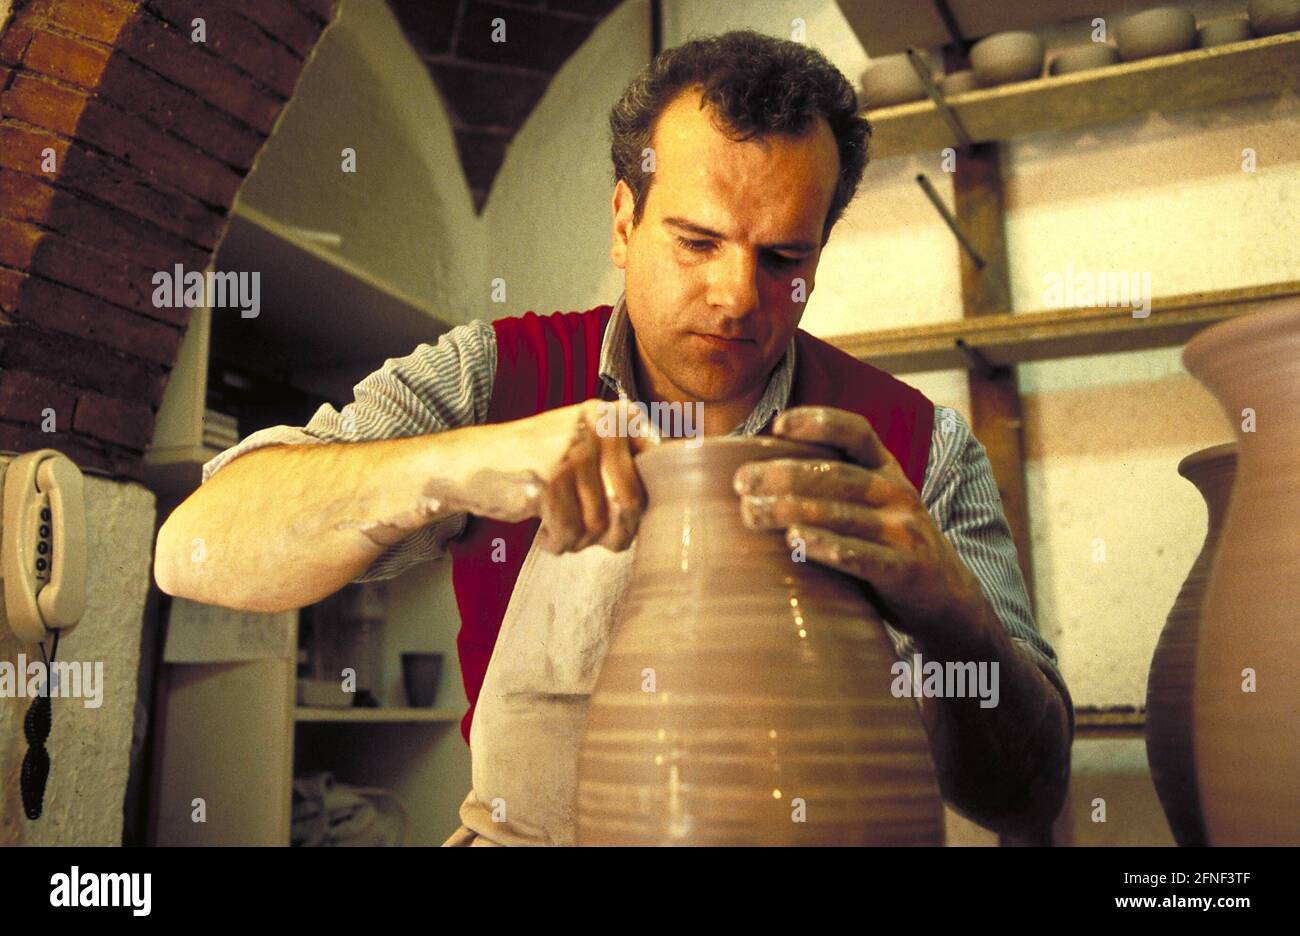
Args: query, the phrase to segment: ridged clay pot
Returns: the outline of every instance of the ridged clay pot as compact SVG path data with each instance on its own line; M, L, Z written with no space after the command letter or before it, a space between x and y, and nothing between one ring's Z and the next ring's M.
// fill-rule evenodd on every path
M1201 549L1169 613L1152 658L1147 685L1145 735L1147 754L1154 784L1175 839L1180 846L1202 846L1206 844L1195 775L1192 724L1194 673L1204 594L1233 483L1236 461L1235 442L1202 449L1187 456L1178 465L1178 473L1195 485L1206 502L1208 513L1207 533Z
M1237 474L1206 591L1197 656L1193 710L1193 732L1197 782L1208 842L1213 845L1300 845L1300 607L1300 302L1289 300L1203 330L1183 350L1186 368L1216 395L1237 432ZM1253 432L1242 424L1254 416Z
M924 727L915 701L890 693L897 653L858 581L811 561L794 561L781 532L753 531L744 526L731 480L745 462L781 457L834 458L827 449L770 438L719 437L691 448L682 442L664 443L637 456L636 464L649 498L637 537L633 571L590 702L579 758L576 811L578 844L697 845L936 845L943 841L943 810Z

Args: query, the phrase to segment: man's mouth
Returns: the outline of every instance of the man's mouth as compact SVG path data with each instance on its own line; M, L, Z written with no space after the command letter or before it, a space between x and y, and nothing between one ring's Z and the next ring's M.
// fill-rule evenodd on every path
M737 350L747 347L756 345L755 339L730 338L714 334L695 333L694 336L703 342L706 346L718 350Z

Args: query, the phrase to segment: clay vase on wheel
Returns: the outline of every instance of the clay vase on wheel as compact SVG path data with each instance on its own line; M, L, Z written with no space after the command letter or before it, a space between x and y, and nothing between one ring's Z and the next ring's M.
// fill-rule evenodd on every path
M942 844L943 812L927 739L915 700L891 694L896 653L860 582L812 561L796 561L781 532L753 532L743 524L732 478L742 463L779 457L835 458L827 449L770 438L719 437L698 443L667 442L636 456L649 501L638 532L632 576L617 614L608 650L592 694L578 761L577 840L579 844L810 845Z
M1196 666L1193 724L1197 782L1208 842L1213 845L1300 845L1300 303L1292 300L1208 328L1189 341L1182 356L1188 370L1217 396L1238 436L1237 474L1206 591Z
M1147 685L1145 734L1147 754L1153 781L1175 839L1180 846L1202 846L1206 844L1195 774L1192 725L1194 673L1204 594L1234 478L1236 459L1235 442L1202 449L1187 456L1178 464L1178 472L1198 488L1208 507L1207 533L1201 549L1169 613L1152 658Z

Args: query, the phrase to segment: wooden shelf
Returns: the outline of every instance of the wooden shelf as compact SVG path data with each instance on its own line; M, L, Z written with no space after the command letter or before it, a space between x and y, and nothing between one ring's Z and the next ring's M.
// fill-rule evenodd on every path
M901 3L896 0L837 0L843 15L869 56L876 57L901 51L910 44L922 49L949 44L952 39L938 12L936 4L928 0ZM976 39L1002 30L1029 29L1070 20L1089 18L1120 8L1127 14L1169 0L1014 0L948 0L949 7L967 39Z
M1076 738L1082 736L1091 738L1102 737L1116 737L1139 738L1144 736L1146 713L1145 707L1118 706L1116 707L1082 707L1075 710L1075 727Z
M974 143L1010 139L1021 135L1110 123L1153 110L1171 112L1211 106L1300 88L1300 33L1295 32L1207 49L1200 49L1082 72L971 91L948 99L951 106ZM938 151L958 144L933 102L928 100L866 111L874 129L871 144L872 158Z
M223 359L240 361L252 368L284 375L297 387L332 398L350 397L353 385L377 367L385 358L406 356L421 342L433 342L453 325L432 308L318 244L302 239L293 229L247 205L237 204L232 212L229 228L215 256L218 271L260 272L260 312L256 318L242 318L236 309L216 309L212 316L212 353Z
M443 708L343 708L337 709L296 706L294 710L294 721L300 723L317 722L350 723L459 723L463 713L456 710Z
M237 204L215 258L216 270L259 273L260 309L256 318L243 318L236 309L195 309L164 396L150 448L145 453L144 482L162 497L182 499L199 486L202 464L222 451L201 444L211 358L236 361L254 371L278 375L297 389L342 402L351 400L353 386L389 357L408 356L421 342L433 342L451 326L424 304L324 248L301 238L292 228L246 205Z
M939 324L833 336L826 339L835 346L890 373L899 374L968 367L969 362L957 343L959 339L995 366L1075 356L1102 354L1181 345L1200 329L1223 320L1256 311L1265 302L1300 295L1300 280L1267 285L1152 299L1150 316L1135 319L1130 308L1083 308L983 316Z

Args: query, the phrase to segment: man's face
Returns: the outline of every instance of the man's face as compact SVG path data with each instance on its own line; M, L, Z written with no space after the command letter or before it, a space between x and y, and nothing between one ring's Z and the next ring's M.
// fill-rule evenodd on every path
M614 230L611 260L625 272L626 301L642 364L659 395L721 404L760 390L785 349L805 310L795 280L803 280L803 301L812 293L823 225L834 193L839 164L831 127L821 119L801 138L777 136L733 143L712 124L710 109L701 110L698 89L681 93L662 113L654 134L655 173L640 223L633 225L633 194L622 180L613 195Z

